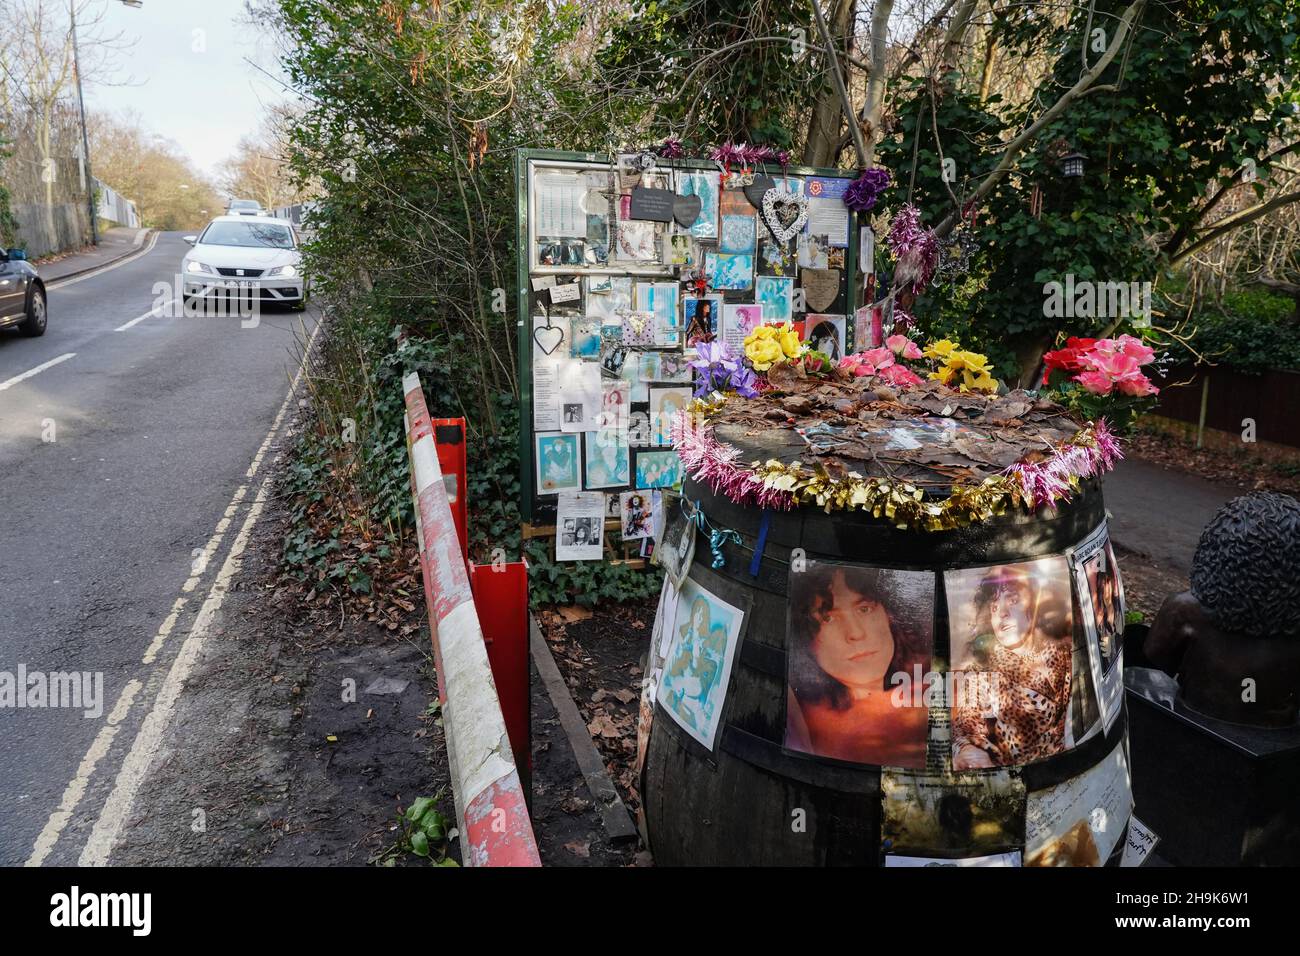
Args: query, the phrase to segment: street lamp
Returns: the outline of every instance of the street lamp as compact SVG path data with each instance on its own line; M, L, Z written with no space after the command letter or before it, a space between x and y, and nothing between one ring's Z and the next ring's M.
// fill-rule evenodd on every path
M93 245L98 245L97 211L95 207L93 180L90 163L82 80L79 64L79 55L76 31L76 0L69 0L72 48L74 56L74 70L77 82L77 91L83 138L83 148L82 163L86 178L87 197ZM143 0L119 0L123 5L134 8L143 7Z

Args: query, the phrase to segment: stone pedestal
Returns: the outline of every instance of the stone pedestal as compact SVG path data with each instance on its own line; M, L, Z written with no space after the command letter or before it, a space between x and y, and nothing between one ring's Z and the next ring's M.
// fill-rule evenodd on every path
M1134 813L1161 839L1157 851L1162 859L1176 866L1300 865L1300 727L1272 730L1227 723L1191 711L1176 700L1177 684L1166 674L1126 662L1125 678L1129 726Z

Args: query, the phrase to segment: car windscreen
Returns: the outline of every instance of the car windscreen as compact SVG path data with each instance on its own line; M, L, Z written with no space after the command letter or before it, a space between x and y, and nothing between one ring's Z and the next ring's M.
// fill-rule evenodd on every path
M248 247L265 247L291 249L295 247L291 230L287 226L264 223L233 222L212 222L199 239L200 244Z

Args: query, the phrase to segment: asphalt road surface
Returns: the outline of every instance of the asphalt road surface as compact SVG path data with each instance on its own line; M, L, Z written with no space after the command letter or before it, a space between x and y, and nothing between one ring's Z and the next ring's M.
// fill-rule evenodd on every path
M0 778L0 865L95 863L105 857L156 739L167 723L167 700L183 677L187 639L209 628L226 581L236 572L241 538L279 444L289 392L315 314L264 310L256 317L191 317L149 310L174 298L176 273L186 248L179 233L169 233L143 255L99 273L54 284L49 291L49 329L41 339L0 332ZM63 702L75 687L93 697L96 674L103 678L96 709L39 706L31 674L88 673L86 682L63 683ZM20 667L28 673L27 686L15 688Z

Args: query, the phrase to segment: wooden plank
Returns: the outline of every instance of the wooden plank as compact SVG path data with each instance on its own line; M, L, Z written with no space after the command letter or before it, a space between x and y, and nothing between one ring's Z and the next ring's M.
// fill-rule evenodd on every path
M535 665L573 750L574 755L610 840L615 843L636 841L639 834L606 769L604 762L576 705L535 620L530 617L530 651Z

